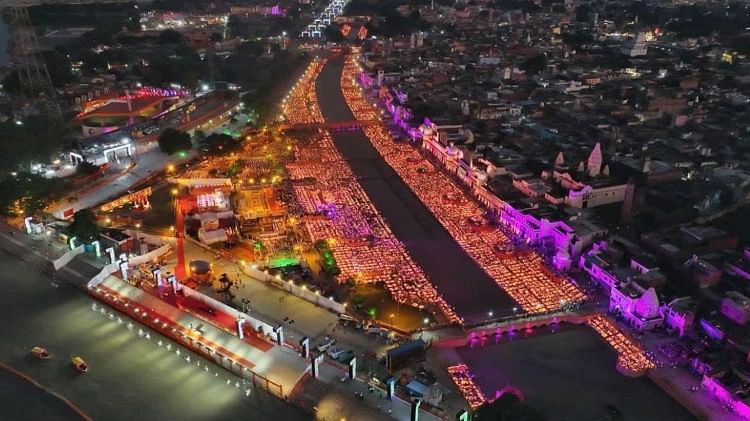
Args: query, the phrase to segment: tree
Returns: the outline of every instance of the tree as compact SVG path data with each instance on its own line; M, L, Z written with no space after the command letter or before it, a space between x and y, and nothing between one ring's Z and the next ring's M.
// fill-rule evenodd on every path
M65 122L59 117L51 115L42 114L29 116L21 121L7 121L0 124L0 173L7 173L26 168L34 161L45 163L59 150L69 144L71 139L71 131Z
M582 4L575 7L575 18L577 22L586 22L590 19L591 7L589 4Z
M543 421L546 419L542 413L522 401L512 393L505 393L494 401L483 405L478 409L475 415L476 419L482 421Z
M171 155L177 152L190 150L192 146L191 140L189 134L172 128L166 128L160 135L158 139L159 148L164 153Z
M229 135L223 134L211 134L201 141L201 148L205 153L216 155L226 153L237 150L240 146L240 141Z
M208 40L210 43L214 43L223 41L223 36L221 33L217 32L213 32L209 35Z
M351 299L352 302L357 309L361 308L364 303L364 297L360 295L353 295Z
M58 178L48 179L35 174L25 173L19 173L14 176L10 174L0 178L0 214L5 215L17 214L19 212L24 212L27 214L32 214L44 208L49 202L51 198L58 195L62 192L67 190L68 180Z
M94 241L98 236L99 232L99 228L96 222L96 217L93 211L89 209L84 209L77 212L73 215L73 220L68 229L71 236L75 236L80 240L86 242Z
M344 38L340 31L340 28L336 25L327 25L323 32L326 39L331 42L338 43L343 42Z
M82 161L84 162L79 163L76 169L76 175L78 175L83 176L92 174L96 172L99 168L99 166L93 164L87 161Z
M541 72L545 68L547 64L547 58L545 54L538 54L531 57L524 61L520 66L521 69L526 71L527 74L533 74Z

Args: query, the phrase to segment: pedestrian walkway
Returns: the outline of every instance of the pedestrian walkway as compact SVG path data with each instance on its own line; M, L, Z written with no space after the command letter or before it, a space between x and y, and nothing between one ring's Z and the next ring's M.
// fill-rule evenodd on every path
M187 312L194 316L206 321L230 334L236 335L236 320L230 315L220 310L215 309L202 302L194 298L178 294L174 294L169 286L161 288L144 287L143 290L179 309ZM263 352L270 350L274 345L266 340L259 338L254 331L246 326L244 332L243 342L258 349Z
M231 371L240 373L244 378L255 378L259 376L280 387L279 396L283 396L294 388L307 369L309 363L288 347L275 346L264 351L241 340L235 336L162 300L111 275L97 286L94 293L97 298L126 313L137 320L207 356ZM270 392L275 393L271 385Z

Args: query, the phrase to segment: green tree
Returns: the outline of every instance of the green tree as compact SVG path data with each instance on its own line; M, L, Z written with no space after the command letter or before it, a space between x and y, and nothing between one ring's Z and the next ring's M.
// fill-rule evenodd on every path
M6 176L0 177L0 214L5 215L11 215L20 211L28 214L32 214L44 208L50 201L54 197L67 190L68 180L61 179L57 178L53 179L47 179L35 174L25 173L19 173L14 176L10 174Z
M0 124L0 172L5 174L27 168L33 162L46 163L58 151L71 143L71 131L69 127L59 116L41 114L27 117L21 121L7 121Z
M201 141L201 148L205 153L216 155L227 153L239 149L240 145L240 141L229 135L223 134L211 134Z
M171 128L166 128L160 135L158 139L159 148L164 153L171 155L175 153L190 150L192 146L190 135L184 132Z
M76 174L79 175L89 175L95 173L99 168L99 166L93 164L88 162L89 161L84 161L79 164L78 165L76 169Z
M547 56L544 54L538 54L525 60L520 66L521 69L526 71L528 75L529 74L535 74L540 72L546 67L547 63Z
M73 215L73 220L68 229L71 236L75 236L80 240L86 242L91 242L97 238L100 230L96 222L96 217L93 211L89 209L84 209L77 212Z

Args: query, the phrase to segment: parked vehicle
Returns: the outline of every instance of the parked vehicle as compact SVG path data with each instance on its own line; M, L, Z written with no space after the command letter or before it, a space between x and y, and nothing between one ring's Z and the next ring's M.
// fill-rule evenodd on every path
M364 331L368 334L372 334L379 335L383 333L384 331L385 330L378 326L370 326Z
M335 359L336 359L341 355L346 352L346 350L342 348L336 347L331 347L326 351L330 358Z
M333 338L329 336L327 336L318 344L317 349L320 352L324 352L328 349L335 345L337 341Z
M349 323L354 322L355 319L351 316L347 314L343 313L339 315L339 319L342 323L343 322Z
M341 363L346 364L348 364L355 356L354 351L350 350L348 350L339 355L339 356L335 359Z

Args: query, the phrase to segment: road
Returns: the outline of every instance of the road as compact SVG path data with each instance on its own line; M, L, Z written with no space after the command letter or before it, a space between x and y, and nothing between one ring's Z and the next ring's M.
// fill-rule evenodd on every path
M276 287L268 286L263 282L249 276L242 272L239 265L224 259L216 259L214 254L190 241L185 241L185 261L202 260L214 263L215 276L225 273L233 280L240 280L237 289L233 291L237 308L242 309L242 299L249 300L249 314L273 325L284 325L286 340L291 343L304 336L309 337L312 345L316 345L325 335L331 335L338 340L341 347L353 349L359 354L367 350L384 353L385 345L384 340L378 340L373 336L368 336L353 328L338 327L338 318L336 314ZM176 261L175 256L171 254L167 260L167 270L171 270ZM294 319L292 326L287 322ZM209 292L217 298L222 298Z
M190 151L183 159L175 156L169 156L163 153L157 148L132 158L136 165L119 173L108 174L94 184L71 192L60 200L48 206L46 212L53 213L70 208L82 209L94 207L114 199L128 192L133 186L152 174L162 171L169 164L177 164L188 161L198 154L194 151ZM77 198L73 203L67 200L72 197Z
M455 241L440 223L386 162L370 142L361 130L333 133L334 143L349 164L368 197L382 215L396 236L405 246L412 258L421 268L446 301L455 308L456 312L467 321L485 320L489 309L493 309L495 317L505 314L512 314L512 308L517 305L471 258ZM341 92L340 83L343 61L339 56L328 61L317 81L317 94L322 112L327 121L350 121L354 119Z
M51 278L39 273L37 266L26 263L0 250L0 284L4 290L0 297L0 306L3 310L3 322L0 326L0 361L27 374L46 387L60 394L78 406L92 418L102 420L132 420L135 413L142 420L212 420L263 419L306 420L312 417L264 392L252 390L247 397L243 387L236 389L235 384L239 379L184 349L177 355L177 344L171 343L171 351L167 351L168 340L151 332L150 339L137 337L138 324L128 331L126 317L115 314L110 318L111 309L92 311L93 300L65 282L57 282L57 287L51 286ZM49 396L19 381L0 376L0 396L12 398L12 402L0 404L0 418L9 420L30 419L54 419L44 417L46 409L60 404L48 400ZM68 360L75 354L80 355L90 364L90 371L82 376L73 370ZM40 362L30 357L29 347L42 344L50 350L52 359ZM75 419L60 414L59 419ZM37 412L41 417L28 417ZM184 360L190 354L191 362Z

